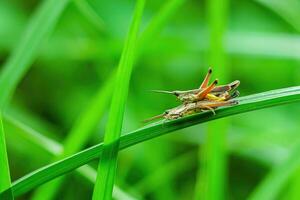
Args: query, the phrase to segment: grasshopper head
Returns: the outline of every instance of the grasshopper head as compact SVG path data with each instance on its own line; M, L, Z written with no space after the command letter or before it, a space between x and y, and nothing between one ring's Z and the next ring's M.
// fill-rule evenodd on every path
M240 84L240 81L238 80L236 80L229 84L230 88L231 86L231 90L235 90Z

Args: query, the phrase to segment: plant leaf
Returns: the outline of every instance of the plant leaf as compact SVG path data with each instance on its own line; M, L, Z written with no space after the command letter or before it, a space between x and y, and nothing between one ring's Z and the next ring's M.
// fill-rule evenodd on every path
M33 62L38 52L40 46L46 39L53 30L59 18L63 11L66 7L70 0L45 0L38 9L34 15L31 19L23 35L22 34L22 39L7 61L2 70L0 76L0 89L1 93L0 98L0 108L4 107L7 103L12 95L18 83L22 78L28 70Z
M299 32L300 30L300 23L298 19L299 19L300 15L299 10L300 6L300 2L297 0L287 0L283 1L279 0L254 0L257 2L268 8L278 15L292 26Z
M104 139L104 150L100 159L98 166L98 172L93 194L93 200L111 199L112 192L114 183L117 160L119 145L119 138L120 138L123 121L125 106L128 94L130 80L134 62L137 46L136 48L137 39L141 22L142 17L145 4L145 0L138 0L136 5L132 22L121 57L116 78L116 82L111 104L108 122L106 128Z
M50 154L54 156L58 156L60 152L54 149L63 149L62 144L52 139L47 137L43 134L32 129L26 125L19 121L13 118L13 117L6 113L3 120L4 125L8 131L12 131L19 137L15 139L20 139L29 141L32 145L38 147L38 149L43 149ZM77 175L81 175L83 177L91 183L94 184L96 179L96 170L88 165L86 165L77 169ZM113 193L113 198L118 199L129 199L133 200L135 198L131 196L123 191L119 187L115 185ZM31 150L27 148L24 148L24 154L27 154L29 156L32 154ZM44 200L46 195L42 199Z
M114 82L117 72L113 71L112 75L107 81L106 85L100 88L97 93L92 99L89 105L78 119L78 120L72 128L64 142L64 150L63 155L59 156L57 160L61 159L78 151L85 145L92 132L92 130L97 125L103 114L104 109L107 105L112 93ZM149 24L145 30L141 35L141 39L139 41L139 47L146 46L152 41L149 39L158 34L168 21L176 12L185 1L186 0L168 0L155 16L151 20ZM58 181L53 181L53 185L50 187L50 183L39 188L32 199L51 199L54 195L62 180ZM83 0L78 0L80 1L75 3L83 3ZM139 48L139 52L143 51L143 49ZM45 195L45 191L47 191L47 195ZM138 59L138 54L135 58Z
M106 109L108 103L111 97L111 90L113 87L115 77L111 77L104 86L100 88L95 96L91 101L89 105L79 117L77 121L73 125L64 142L62 149L63 149L61 153L55 157L54 161L62 159L66 157L75 153L83 148L83 147L88 141L94 129L103 115ZM63 177L56 179L45 185L44 185L37 189L32 198L32 200L38 200L40 199L49 200L54 198L59 187L63 181Z
M227 156L226 141L230 120L225 119L212 123L208 124L205 135L206 141L199 151L199 166L194 197L194 199L217 199L221 200L225 198L225 193L227 170ZM229 0L209 0L206 7L208 18L209 38L208 61L209 65L215 66L214 70L219 78L222 74L222 78L224 82L229 81L229 75L230 71L227 61L227 54L226 54L224 41L228 14Z
M252 200L269 199L267 200L275 199L278 195L281 190L289 180L292 174L293 174L299 170L300 162L300 142L293 147L289 156L286 160L286 161L279 165L274 167L271 171L255 189L250 196L249 199Z
M147 125L139 129L126 134L120 137L120 144L119 148L120 150L165 134L177 130L225 117L247 112L294 102L300 101L300 86L274 90L238 98L240 104L232 107L224 107L216 110L216 116L209 112L200 113L175 120L169 121L161 121ZM97 158L99 158L103 150L103 143L91 147L69 157L46 166L34 171L12 183L11 189L13 190L15 196L18 196L40 185L57 177L65 174ZM2 192L0 196L1 198Z
M0 192L4 191L8 188L10 188L11 184L10 174L8 161L6 147L5 137L2 120L2 116L0 113L0 178ZM5 196L5 199L13 199L13 196L11 190L8 190L8 191Z

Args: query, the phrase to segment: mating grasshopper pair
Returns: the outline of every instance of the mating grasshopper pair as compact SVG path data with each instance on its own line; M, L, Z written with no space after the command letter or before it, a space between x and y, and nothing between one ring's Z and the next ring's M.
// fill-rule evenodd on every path
M226 85L216 86L219 80L215 80L209 85L209 81L212 73L212 69L210 67L202 83L198 89L189 90L185 91L174 91L152 90L155 92L170 94L175 95L183 104L171 109L165 111L162 115L155 116L149 119L145 120L145 122L151 121L155 119L161 118L170 119L176 119L191 114L208 110L212 111L214 115L215 113L214 109L224 106L229 106L238 104L238 100L231 100L234 98L239 97L239 92L235 89L240 85L240 81L236 80Z

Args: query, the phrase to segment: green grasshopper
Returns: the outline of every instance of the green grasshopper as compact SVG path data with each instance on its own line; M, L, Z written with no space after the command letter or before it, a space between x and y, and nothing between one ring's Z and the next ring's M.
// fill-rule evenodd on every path
M145 122L151 121L155 119L162 118L162 117L169 120L171 119L175 119L198 112L202 112L208 110L212 111L215 116L214 109L225 106L229 106L238 104L238 100L231 100L234 98L239 97L239 92L235 89L240 85L240 81L236 80L231 83L217 87L216 85L218 81L217 79L210 85L208 87L209 80L211 76L212 70L210 67L201 85L198 89L183 91L169 91L153 90L156 92L171 94L175 95L183 104L171 109L166 111L162 114L151 118L144 121Z
M236 80L226 85L216 86L218 82L217 78L213 83L208 86L209 81L212 73L212 69L210 67L202 83L198 89L189 90L183 91L172 91L156 90L152 90L152 91L160 93L172 94L176 96L183 104L200 101L206 99L210 100L221 101L225 99L224 92L227 96L230 93L234 92L241 82L238 80Z

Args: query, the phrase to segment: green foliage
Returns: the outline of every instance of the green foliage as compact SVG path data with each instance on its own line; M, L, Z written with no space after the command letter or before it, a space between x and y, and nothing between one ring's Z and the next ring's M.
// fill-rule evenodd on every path
M32 18L22 37L21 41L8 60L4 66L1 73L0 78L0 89L2 92L0 96L0 105L2 109L5 106L9 100L18 84L30 67L34 60L38 52L40 46L45 40L53 30L55 25L64 9L68 5L69 0L55 1L57 0L48 0L43 2L43 3Z
M300 87L293 87L291 88L282 89L246 96L239 99L239 105L231 107L227 107L221 108L216 111L216 115L214 115L210 112L201 113L170 121L161 121L149 125L120 137L119 141L119 149L124 149L131 146L176 130L182 129L187 127L206 122L225 117L246 112L279 105L295 102L300 100ZM39 185L55 178L79 167L102 155L104 148L104 144L101 143L60 161L58 161L42 168L24 177L19 179L13 183L11 188L15 196L18 196L34 188Z
M291 152L288 158L281 164L279 166L275 166L274 168L252 193L249 198L249 199L253 200L268 199L275 199L279 196L279 192L283 189L285 185L289 180L290 179L292 174L296 172L299 168L300 164L299 154L300 150L300 144L296 144L291 151ZM270 192L271 189L274 192Z
M114 183L117 161L118 149L119 143L118 143L121 132L125 107L126 102L128 93L130 80L133 67L134 61L136 54L136 46L139 29L145 4L145 0L137 0L136 7L134 13L132 22L123 50L118 68L115 86L111 104L109 117L104 139L104 149L101 157L99 162L97 180L94 188L93 197L94 200L111 199L112 192Z
M128 133L119 137L120 131L115 132L113 158L107 157L108 148L103 141L104 133L108 131L107 118L112 127L112 111L107 115L116 76L114 67L118 65L132 17L135 1L127 0L100 1L94 0L57 1L53 0L37 1L5 0L0 2L0 104L2 108L5 135L1 136L1 158L0 171L1 199L87 199L91 199L97 174L98 158L108 167L111 163L118 166L114 177L114 169L109 184L102 183L102 188L110 193L114 184L113 199L196 199L201 198L213 199L299 199L299 136L299 105L295 104L258 110L262 108L299 101L299 88L287 88L264 93L259 92L299 85L299 45L299 0L207 1L170 0L163 2L157 0L147 1L140 27L141 33L132 49L129 62L135 68L120 100L111 105L120 108L118 125L122 124L122 133ZM222 84L238 79L241 83L239 90L241 94L240 105L228 108L218 108L216 117L207 112L172 121L162 121L140 128L142 120L158 114L179 104L175 98L147 92L154 89L169 90L184 90L198 87L209 65L214 69L213 78L218 78ZM157 137L173 131L164 137ZM7 151L10 165L7 164ZM40 189L34 193L29 190ZM11 186L10 179L14 181Z
M4 130L3 131L2 117L0 114L0 177L1 175L0 184L0 190L1 192L6 190L7 189L11 186L11 181L10 177L9 166L7 156L6 146ZM6 199L13 199L12 193L10 192L9 192L3 197Z
M77 122L75 122L69 133L67 138L65 139L62 153L55 158L55 160L61 159L69 155L71 155L82 149L84 145L88 142L91 134L97 125L99 121L104 114L107 105L110 99L111 94L111 90L113 87L114 82L113 77L107 81L107 85L102 88L101 86L95 97L91 100L90 104L78 118ZM53 198L58 190L57 188L62 184L63 180L62 178L55 180L48 184L43 186L37 190L33 198L37 200L43 198L44 200L49 199L53 199Z
M225 190L227 178L227 155L226 140L231 121L226 120L220 120L216 122L208 124L203 153L200 151L200 166L199 173L195 191L195 199L207 199L211 200L218 199L222 200L225 196ZM224 40L227 27L227 23L229 2L226 0L209 0L207 5L208 21L210 33L210 44L208 61L214 68L219 77L222 77L222 82L226 82L229 81L229 69L227 61L227 56L224 45Z

